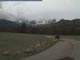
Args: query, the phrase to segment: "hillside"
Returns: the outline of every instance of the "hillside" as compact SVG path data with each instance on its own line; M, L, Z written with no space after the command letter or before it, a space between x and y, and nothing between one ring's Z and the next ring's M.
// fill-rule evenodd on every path
M15 22L9 21L4 19L0 19L0 31L10 31L8 32L13 31L15 31L19 25L20 24L18 24Z

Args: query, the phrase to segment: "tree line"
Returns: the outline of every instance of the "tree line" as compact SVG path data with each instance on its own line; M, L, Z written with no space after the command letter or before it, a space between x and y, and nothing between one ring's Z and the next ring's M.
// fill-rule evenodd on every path
M24 23L22 23L21 28L22 29L18 29L21 30L22 33L26 33L39 34L48 34L53 35L57 34L64 35L79 35L80 33L80 19L76 19L70 20L61 19L60 21L56 22L52 22L47 24L39 25L33 25L35 24L28 26Z
M5 32L3 31L8 32L6 31L10 32L23 33L37 34L44 34L53 35L57 34L62 35L80 35L80 19L76 19L70 20L62 19L57 22L56 23L56 19L54 19L50 22L49 20L48 23L39 25L35 25L37 24L35 22L37 21L32 21L28 24L25 22L18 23L9 21L7 20L0 20L0 31ZM2 21L4 22L1 22ZM3 23L4 23L4 24L3 25ZM2 24L2 25L1 26L1 24Z

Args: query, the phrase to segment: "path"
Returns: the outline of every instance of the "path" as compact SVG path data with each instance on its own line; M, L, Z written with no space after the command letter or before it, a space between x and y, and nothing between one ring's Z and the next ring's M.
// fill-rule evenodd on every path
M70 57L74 58L76 60L80 60L80 42L75 40L65 39L61 39L63 40L65 40L58 43L52 47L48 49L47 50L33 56L23 59L21 60L54 60L58 59L69 56ZM50 36L49 38L51 38Z
M76 60L80 60L80 41L67 39L63 39L63 40L71 42L73 44L72 57Z

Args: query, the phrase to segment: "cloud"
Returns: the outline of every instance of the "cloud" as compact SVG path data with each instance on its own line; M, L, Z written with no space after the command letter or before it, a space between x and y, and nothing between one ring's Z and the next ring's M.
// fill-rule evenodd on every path
M46 18L50 16L52 19L53 16L57 18L73 18L77 17L75 18L80 17L80 13L79 15L80 11L79 13L80 9L80 6L79 8L80 4L80 1L78 0L44 0L41 2L34 2L30 1L22 2L23 1L19 2L3 2L3 9L8 12L16 16L21 16L19 17L23 16L21 17L25 16L26 18L33 19L37 19L41 17L42 19L42 17Z

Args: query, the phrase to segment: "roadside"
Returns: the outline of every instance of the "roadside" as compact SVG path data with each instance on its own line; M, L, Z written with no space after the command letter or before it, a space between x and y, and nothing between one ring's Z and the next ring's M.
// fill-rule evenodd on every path
M76 60L80 60L80 41L76 40L64 39L62 39L62 40L71 42L73 45L72 55L71 56Z
M68 43L72 44L73 50L72 49L72 54L69 56L72 58L74 58L74 60L80 60L80 41L78 40L66 38L62 38L60 39L66 42L70 42ZM53 36L52 36L47 36L45 37L54 38Z
M56 60L64 57L68 57L66 56L74 58L73 55L73 50L74 48L72 42L68 41L64 40L66 41L62 41L58 43L52 47L48 49L47 50L33 56L27 58L21 59L24 60Z

